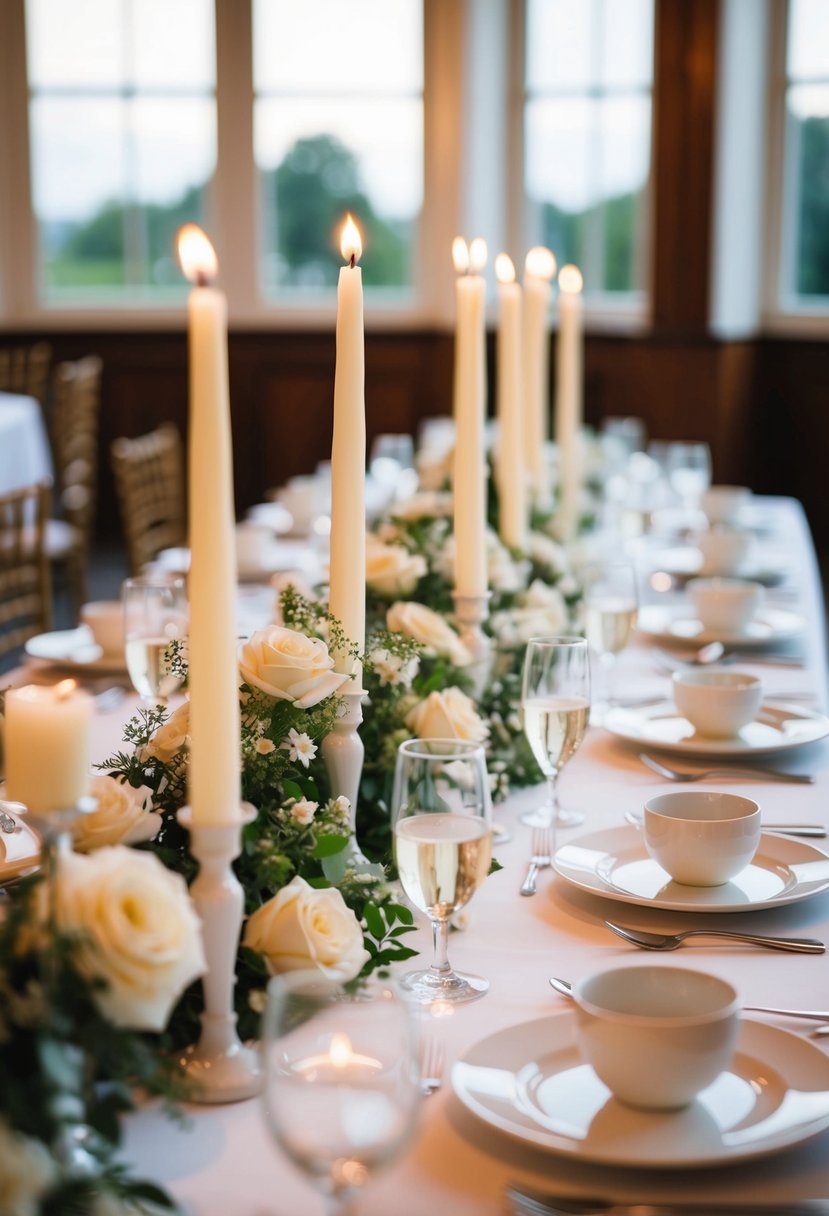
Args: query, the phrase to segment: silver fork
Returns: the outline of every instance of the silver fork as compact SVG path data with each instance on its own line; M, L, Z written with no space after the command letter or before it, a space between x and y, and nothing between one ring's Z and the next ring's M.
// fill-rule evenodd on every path
M526 877L520 889L520 893L524 896L530 896L536 893L537 876L540 869L550 866L552 862L553 842L553 833L552 826L533 828L531 844L531 859Z
M639 753L639 759L644 765L667 780L677 782L694 782L713 777L721 778L738 777L802 784L814 784L814 775L789 773L771 769L730 766L726 768L701 770L688 770L672 768L645 753Z
M435 1092L442 1084L444 1065L444 1056L443 1045L433 1036L429 1035L421 1038L419 1048L420 1087L424 1096L428 1096Z

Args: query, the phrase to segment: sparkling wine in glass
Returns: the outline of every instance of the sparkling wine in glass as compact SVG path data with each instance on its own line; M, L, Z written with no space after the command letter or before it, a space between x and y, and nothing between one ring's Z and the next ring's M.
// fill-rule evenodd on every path
M181 684L180 664L176 663L176 651L186 638L188 617L185 585L183 579L156 577L126 579L123 588L125 656L130 680L146 704L165 703Z
M270 980L262 1030L263 1096L267 1126L279 1147L325 1195L329 1214L344 1212L351 1199L361 1191L373 1173L399 1153L411 1135L420 1098L417 1055L411 1011L390 983L371 979L350 990L316 972L295 971Z
M605 674L605 708L613 703L612 675L618 655L628 645L636 622L638 602L635 567L629 562L617 561L592 564L585 567L582 578L584 590L584 630L589 649L596 655ZM597 707L594 702L594 719Z
M482 745L460 740L409 740L398 750L392 802L392 819L395 859L402 888L413 904L431 918L433 933L433 957L430 969L410 972L403 977L401 986L422 1003L462 1003L480 998L490 987L486 978L455 972L448 961L448 918L467 903L488 874L491 857L491 805L484 751Z
M580 813L563 809L558 803L557 782L561 770L579 748L587 728L590 712L590 672L588 646L585 638L569 636L533 638L528 642L523 665L521 711L524 732L540 769L548 780L550 792L550 805L521 817L532 826L572 826L584 821Z

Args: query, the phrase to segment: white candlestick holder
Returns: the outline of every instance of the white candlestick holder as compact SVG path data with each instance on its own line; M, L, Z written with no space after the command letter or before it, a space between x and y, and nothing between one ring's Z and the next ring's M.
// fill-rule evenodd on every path
M491 593L472 595L463 594L455 591L453 595L456 619L460 628L460 638L472 656L472 661L464 670L471 678L473 685L473 695L476 700L480 700L491 674L492 662L492 640L485 632L482 627L488 616Z
M183 807L178 814L179 821L190 833L190 851L200 865L199 873L189 891L202 924L207 970L203 978L204 1006L201 1037L198 1042L183 1052L179 1064L193 1084L192 1099L197 1102L216 1104L241 1100L258 1094L262 1083L261 1068L257 1052L243 1045L238 1038L233 1000L237 951L244 912L244 892L230 865L241 851L241 828L256 817L255 808L242 803L238 817L231 823L194 823L191 807Z
M351 836L344 850L322 861L324 873L333 882L338 882L349 868L382 876L382 867L371 863L360 850L356 835L356 817L360 783L364 758L364 746L359 734L359 727L363 720L362 700L365 695L363 690L341 692L343 706L332 730L321 742L321 752L327 771L332 798L343 796L349 799Z

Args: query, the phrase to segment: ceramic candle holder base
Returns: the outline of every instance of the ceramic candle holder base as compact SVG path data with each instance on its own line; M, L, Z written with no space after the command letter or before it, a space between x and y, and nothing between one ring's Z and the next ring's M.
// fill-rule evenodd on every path
M382 876L382 868L368 861L360 849L356 836L356 814L360 782L364 757L364 747L358 732L362 719L362 699L365 694L362 690L343 693L344 707L336 721L332 732L322 741L321 751L328 775L332 798L347 796L351 807L351 837L346 849L323 861L323 870L331 882L338 882L349 868Z
M238 1101L256 1095L261 1087L261 1068L257 1052L243 1045L237 1036L233 997L236 958L244 907L243 891L230 866L241 850L241 828L255 818L255 809L243 803L237 820L227 824L193 823L191 807L181 808L178 820L190 833L192 854L200 864L200 871L189 892L202 922L207 970L202 980L205 1006L200 1040L182 1054L179 1064L194 1086L192 1100L212 1104Z
M472 680L474 698L479 700L491 675L492 663L492 641L482 628L484 621L488 618L490 592L480 595L466 595L455 591L453 595L456 619L460 628L461 640L473 656L472 662L465 670Z

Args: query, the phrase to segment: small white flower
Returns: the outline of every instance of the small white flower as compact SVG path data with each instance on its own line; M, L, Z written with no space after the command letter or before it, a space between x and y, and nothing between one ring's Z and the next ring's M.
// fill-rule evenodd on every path
M308 826L313 820L319 804L315 802L303 798L292 805L290 809L290 814L297 822L303 826Z
M280 749L287 750L291 761L300 763L307 769L316 755L317 747L306 732L298 732L295 728L291 728L286 739L280 745Z
M342 814L349 814L351 809L351 804L350 799L342 795L337 797L333 804L335 809Z
M248 994L248 1003L253 1012L260 1014L264 1012L267 1001L266 993L264 989L253 989Z
M270 740L266 738L259 738L255 744L255 749L258 754L263 755L267 755L271 753L275 750L275 744Z

